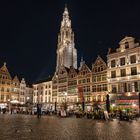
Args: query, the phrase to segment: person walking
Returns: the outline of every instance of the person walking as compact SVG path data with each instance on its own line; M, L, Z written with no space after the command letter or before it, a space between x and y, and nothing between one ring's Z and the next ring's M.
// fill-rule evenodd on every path
M108 111L106 110L105 109L104 114L105 120L108 121L109 119Z
M38 119L41 118L41 105L39 104L37 104L37 117Z

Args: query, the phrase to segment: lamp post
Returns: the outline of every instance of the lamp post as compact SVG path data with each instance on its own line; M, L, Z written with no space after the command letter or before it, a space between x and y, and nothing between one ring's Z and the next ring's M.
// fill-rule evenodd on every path
M106 109L108 112L109 114L110 112L110 104L109 95L107 93L106 98Z
M26 102L28 107L30 104L30 97L26 97L27 101Z
M55 109L55 113L57 111L56 106L57 106L57 102L55 100L55 107L54 105Z

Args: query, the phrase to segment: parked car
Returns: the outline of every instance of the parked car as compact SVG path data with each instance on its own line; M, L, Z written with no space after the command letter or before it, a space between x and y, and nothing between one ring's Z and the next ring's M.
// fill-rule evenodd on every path
M37 107L33 107L32 110L32 114L35 115L37 114Z

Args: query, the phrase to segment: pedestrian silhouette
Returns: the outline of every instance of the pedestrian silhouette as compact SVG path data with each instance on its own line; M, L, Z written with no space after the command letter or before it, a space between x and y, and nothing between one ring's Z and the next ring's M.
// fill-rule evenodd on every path
M39 104L37 104L37 117L38 119L41 118L41 105Z

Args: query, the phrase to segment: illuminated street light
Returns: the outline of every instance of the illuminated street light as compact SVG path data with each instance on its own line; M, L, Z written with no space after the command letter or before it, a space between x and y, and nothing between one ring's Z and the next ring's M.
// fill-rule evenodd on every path
M117 104L112 104L113 107L117 106L115 105Z
M134 107L136 107L136 104L134 103L131 105Z

